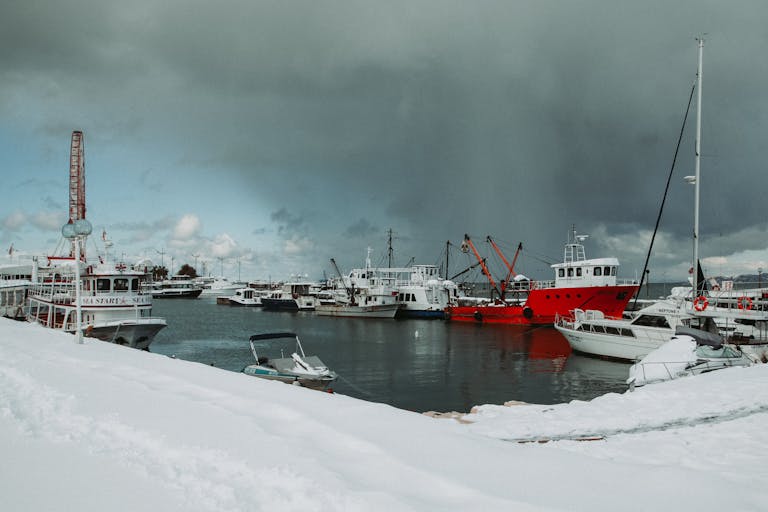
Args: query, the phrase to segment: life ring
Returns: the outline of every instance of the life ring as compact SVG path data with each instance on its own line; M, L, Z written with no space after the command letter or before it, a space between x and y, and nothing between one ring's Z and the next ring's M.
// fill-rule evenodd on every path
M695 310L700 312L705 310L707 308L708 304L708 299L704 296L702 295L697 297L694 301L693 305Z
M752 299L746 296L741 296L743 297L739 297L737 301L738 309L743 310L749 310L753 309L753 304Z

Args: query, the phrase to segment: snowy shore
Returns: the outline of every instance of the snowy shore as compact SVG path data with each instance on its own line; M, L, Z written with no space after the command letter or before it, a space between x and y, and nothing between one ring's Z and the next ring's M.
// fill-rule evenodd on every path
M632 393L606 395L591 401L556 405L482 406L463 418L471 423L437 419L340 395L326 394L92 340L77 346L72 336L0 318L0 493L5 511L113 511L142 510L187 511L290 510L301 511L572 510L607 511L661 510L734 511L765 510L768 503L768 457L764 443L768 432L768 365L731 369L646 387ZM574 441L588 436L598 441Z

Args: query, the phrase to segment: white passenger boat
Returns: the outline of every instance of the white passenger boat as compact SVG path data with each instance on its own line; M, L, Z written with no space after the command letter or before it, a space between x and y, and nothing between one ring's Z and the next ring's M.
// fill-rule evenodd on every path
M163 318L152 317L152 295L143 291L141 284L151 278L145 268L137 269L122 263L87 263L81 259L80 264L81 285L80 302L82 319L81 328L85 336L140 349L147 349L157 333L167 325ZM76 311L77 301L75 257L49 257L47 267L38 267L36 261L33 270L33 282L28 295L27 320L51 328L74 333L76 329Z
M26 304L26 298L28 290L31 285L32 264L9 264L7 265L0 265L0 315L14 319L25 319L24 308Z

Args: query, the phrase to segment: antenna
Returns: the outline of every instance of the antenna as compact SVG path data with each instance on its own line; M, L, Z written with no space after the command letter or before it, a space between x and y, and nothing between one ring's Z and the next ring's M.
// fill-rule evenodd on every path
M164 256L166 253L163 248L160 250L155 250L161 257L161 267L164 267Z

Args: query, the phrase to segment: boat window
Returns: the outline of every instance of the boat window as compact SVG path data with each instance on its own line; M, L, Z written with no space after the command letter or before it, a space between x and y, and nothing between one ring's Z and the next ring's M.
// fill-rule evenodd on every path
M578 268L576 268L576 275L577 277L581 277L582 275L582 268L580 267Z
M132 278L131 281L131 291L135 291L134 292L139 290L139 279L137 278Z
M605 267L604 268L604 275L609 276L611 275L611 267L607 266Z
M559 268L561 269L558 269L558 277L564 277L565 275L565 270L563 268Z
M610 326L606 326L605 329L606 333L608 334L619 335L620 333L619 329L615 327Z
M568 268L567 271L568 277L573 277L574 273L574 269L572 268Z
M612 276L616 276L617 274L617 267L611 267L611 274Z
M109 291L110 289L110 281L109 279L105 279L101 278L103 279L97 279L96 281L97 287L97 291Z
M594 276L600 276L602 275L602 271L601 267L595 267L594 270Z
M114 281L114 291L127 291L128 289L128 279L124 278L116 278Z
M636 319L632 323L636 325L666 328L671 328L665 317L656 315L641 315Z

